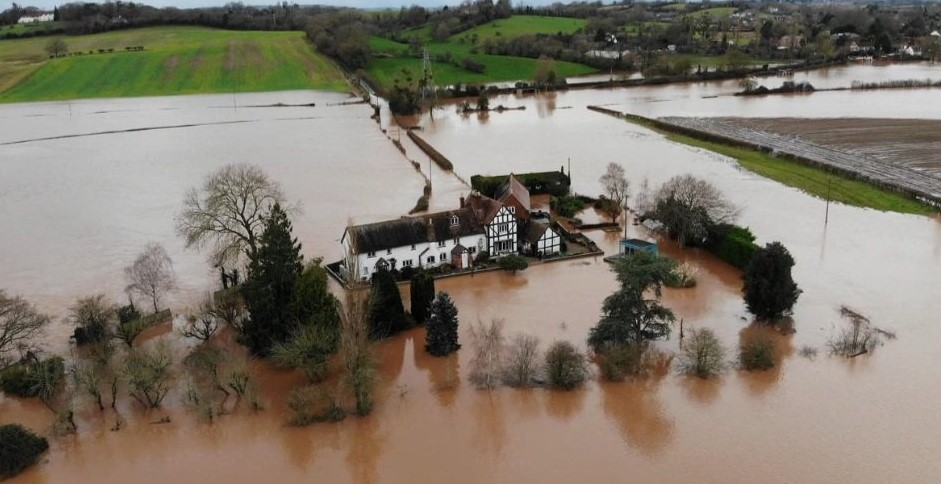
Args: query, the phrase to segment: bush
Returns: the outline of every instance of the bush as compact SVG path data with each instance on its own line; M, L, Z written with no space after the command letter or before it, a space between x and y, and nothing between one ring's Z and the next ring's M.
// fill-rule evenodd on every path
M41 454L49 448L48 441L18 424L9 424L0 426L0 480L15 476L36 462Z
M475 260L478 264L486 264L490 259L490 255L488 251L479 251Z
M552 209L556 211L558 215L568 218L572 217L584 209L585 205L584 201L577 197L567 195L560 197L552 197L550 200L550 205Z
M707 329L692 330L690 336L685 343L680 359L680 370L686 374L703 378L709 378L722 372L726 367L725 355L726 351L712 331Z
M780 242L773 242L755 252L745 271L743 292L745 301L749 311L759 320L770 321L790 314L801 292L791 275L791 270L794 265L794 260L787 249Z
M697 281L696 276L699 272L699 268L687 262L681 264L677 264L673 269L669 277L664 280L664 285L673 288L691 288L697 286Z
M774 367L774 348L772 343L767 337L759 337L742 343L739 348L739 362L742 368L749 371L760 370L767 370Z
M0 384L5 394L26 398L39 397L43 375L49 375L53 377L48 381L59 382L64 372L64 363L62 357L52 357L47 359L34 362L17 364L9 367L0 372Z
M528 269L528 261L524 257L517 254L509 254L500 258L498 263L500 268L507 271L517 272L518 271Z
M739 269L744 270L759 247L755 242L755 237L747 227L741 227L730 224L720 224L709 227L707 237L706 248L717 257Z
M608 381L621 381L628 377L641 376L646 374L651 370L662 355L646 343L639 343L607 344L594 355L594 360L599 368L602 378Z
M564 341L556 341L547 352L545 362L545 369L548 381L550 386L566 390L571 390L580 385L587 377L588 371L584 355L580 354L571 343Z
M461 62L461 66L466 70L471 72L480 74L485 72L486 68L486 65L482 63L471 57L465 57Z

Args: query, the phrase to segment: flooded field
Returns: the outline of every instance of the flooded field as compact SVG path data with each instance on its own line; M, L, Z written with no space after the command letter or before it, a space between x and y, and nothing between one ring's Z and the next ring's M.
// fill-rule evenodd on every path
M941 178L941 124L940 120L872 119L846 118L809 120L800 118L770 118L754 119L726 118L719 120L742 128L753 129L790 136L825 146L834 147L847 152L872 157L884 163L900 165Z
M321 481L326 482L618 482L626 476L646 482L934 482L941 468L936 405L941 377L937 359L941 330L941 220L832 205L824 226L825 202L744 171L720 156L669 142L656 133L584 109L591 103L678 114L713 102L712 111L750 117L778 104L806 116L827 117L845 101L784 97L755 100L739 113L739 98L701 99L702 93L728 90L723 84L636 90L586 91L493 100L490 104L525 105L527 110L464 117L449 108L415 121L424 127L423 137L454 162L457 176L555 169L571 162L574 190L598 195L600 175L608 161L622 162L635 187L646 177L653 185L686 172L711 180L741 208L740 222L751 227L761 243L782 240L797 260L794 275L804 292L794 312L795 334L773 334L781 359L773 370L760 373L731 372L708 382L670 373L623 383L591 382L576 392L504 389L477 391L465 380L471 356L467 326L479 319L504 318L508 337L520 332L539 336L543 348L560 338L584 348L588 329L597 322L602 299L615 289L615 279L601 258L541 265L517 274L495 273L438 281L459 306L464 350L447 360L427 357L421 328L380 343L380 399L372 416L298 429L285 426L284 394L302 378L258 364L267 406L261 413L240 409L211 425L200 421L172 394L164 410L145 414L127 401L119 410L128 424L112 433L113 412L102 418L89 404L80 411L77 436L55 439L45 460L13 482ZM0 282L59 316L74 297L100 291L122 298L121 270L149 239L163 243L171 253L181 284L173 305L181 306L201 295L216 279L201 254L184 251L172 228L183 190L217 167L236 160L258 163L304 206L293 227L308 256L339 257L339 237L350 216L359 222L395 217L410 210L425 181L389 141L396 128L377 128L368 106L326 106L347 99L325 94L291 93L252 95L251 104L318 102L317 108L231 108L231 97L217 96L73 103L71 119L66 104L0 105L0 225L11 228L0 239ZM661 242L664 253L701 266L697 288L665 291L664 301L687 326L712 328L731 351L751 331L740 295L740 274L707 254ZM838 314L844 303L899 335L868 356L847 360L826 356L825 344L845 323ZM0 422L22 422L41 432L49 428L50 412L36 402L0 398ZM433 170L434 207L454 206L461 182ZM200 126L9 144L34 138L183 124ZM938 119L938 111L912 99L898 117ZM866 92L866 110L895 102L898 92ZM619 234L590 233L606 252L614 251ZM820 350L813 360L798 355L803 345ZM660 344L666 352L679 349L675 338ZM61 325L52 338L60 344L67 331ZM630 236L649 237L642 230L630 225ZM149 424L168 414L171 424ZM420 158L407 144L407 157Z

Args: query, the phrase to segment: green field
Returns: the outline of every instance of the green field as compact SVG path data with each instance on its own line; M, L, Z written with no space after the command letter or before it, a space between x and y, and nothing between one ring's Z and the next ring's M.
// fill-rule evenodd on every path
M829 190L831 200L850 205L886 211L915 214L925 214L936 213L935 209L904 195L879 188L868 183L837 175L831 172L800 163L776 157L754 150L705 141L687 136L671 133L666 133L668 140L706 149L735 159L745 168L755 173L821 198L826 198Z
M443 41L430 41L430 30L426 27L411 30L405 33L406 37L417 36L423 40L433 60L434 82L439 85L447 85L457 83L488 83L531 79L535 73L537 60L528 58L478 54L471 53L476 48L471 40L476 33L478 46L487 39L508 38L535 34L572 33L584 27L586 21L578 19L531 16L514 16L507 19L497 20L454 35ZM408 71L414 80L421 76L423 64L421 58L406 54L407 45L375 36L370 39L370 46L374 56L367 67L367 72L375 81L384 86L391 86L395 80L404 78L403 70ZM452 64L433 59L449 52L457 63L469 56L487 66L484 73L474 73ZM556 62L556 69L559 76L570 77L593 73L596 69L576 63Z
M94 52L94 54L49 60L44 48L50 38L39 38L0 41L0 102L11 102L83 98L261 91L303 89L344 90L346 86L342 73L332 62L315 52L301 32L241 32L192 27L160 27L65 38L71 52ZM125 46L145 46L143 52L125 52ZM98 54L98 49L114 49L113 53Z
M737 7L715 7L717 8L712 8L701 10L688 14L689 17L693 17L695 18L704 16L709 15L715 18L727 17L736 12Z

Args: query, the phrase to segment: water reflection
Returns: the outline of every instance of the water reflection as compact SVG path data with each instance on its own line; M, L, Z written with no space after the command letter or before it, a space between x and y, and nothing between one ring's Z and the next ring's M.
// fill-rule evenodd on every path
M739 346L758 341L769 341L772 345L774 366L768 370L758 371L740 371L739 375L747 390L750 394L757 397L765 395L779 384L784 373L784 364L786 360L792 357L794 353L793 338L793 332L786 329L782 330L759 323L754 323L743 328L739 333ZM738 348L731 348L736 358Z
M660 453L670 445L674 438L675 431L673 419L667 415L659 398L659 389L667 373L663 372L644 378L640 378L617 383L600 383L598 386L601 393L603 411L607 417L615 423L622 438L628 445L647 455L655 455Z
M561 421L570 421L576 415L582 411L587 390L581 389L570 391L558 391L546 392L545 401L545 405L547 414Z

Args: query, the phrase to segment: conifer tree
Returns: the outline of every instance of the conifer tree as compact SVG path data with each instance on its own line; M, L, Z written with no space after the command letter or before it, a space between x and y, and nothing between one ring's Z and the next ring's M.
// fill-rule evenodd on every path
M435 286L434 277L428 272L424 270L420 270L413 278L410 286L411 312L412 316L418 324L424 324L429 316L430 307L435 297Z
M459 349L458 336L458 312L449 295L440 291L431 305L430 312L426 325L426 351L433 356L443 357Z
M779 242L772 242L755 252L745 271L743 292L745 301L749 311L756 316L758 320L770 321L790 314L801 292L791 275L791 269L794 265L794 260L787 249Z
M370 305L370 337L375 340L385 338L408 328L408 324L405 314L404 307L394 275L390 271L380 270L373 275Z
M240 339L255 355L267 355L274 344L287 340L297 327L297 320L291 307L296 283L303 270L303 258L300 252L301 246L292 235L292 226L286 212L282 210L279 204L275 204L270 214L265 220L265 227L260 239L258 250L252 255L248 270L248 277L243 288L243 296L251 317L244 325Z

